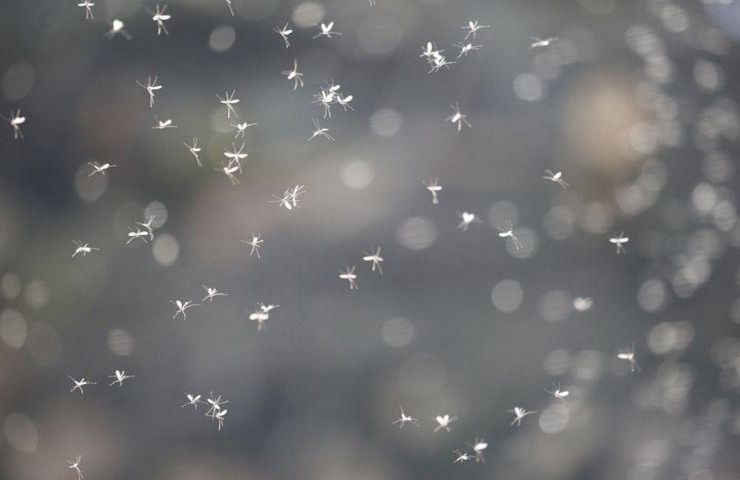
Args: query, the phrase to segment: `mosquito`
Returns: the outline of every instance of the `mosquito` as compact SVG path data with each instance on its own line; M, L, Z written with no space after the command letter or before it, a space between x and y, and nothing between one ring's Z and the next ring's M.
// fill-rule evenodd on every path
M167 119L163 121L155 118L156 122L158 123L150 128L155 129L162 130L166 129L179 128L174 124L172 119Z
M319 94L313 94L314 99L312 103L317 103L321 104L324 110L324 118L331 118L331 110L332 104L336 99L337 90L340 86L333 85L327 89L322 89Z
M164 31L165 35L168 35L168 31L166 27L164 22L171 19L171 15L166 14L167 5L161 6L158 3L154 12L149 11L149 13L153 15L152 19L157 25L157 34L160 35Z
M343 34L332 30L334 26L334 22L333 21L325 25L323 22L320 25L320 32L313 37L315 39L322 36L325 36L330 39L334 36L340 36Z
M132 40L132 35L125 29L125 25L123 21L119 19L114 19L111 23L111 29L107 32L105 36L110 39L114 38L115 36L119 34L127 40Z
M522 407L515 407L511 410L507 410L508 412L513 413L515 417L510 424L511 426L515 425L520 426L522 421L526 416L531 415L537 413L537 411L529 411Z
M200 400L202 395L199 394L195 396L189 393L185 393L186 396L188 400L188 402L182 405L181 408L192 405L195 411L196 410L199 403L207 403L201 400Z
M275 195L271 195L276 199L269 202L274 203L278 203L279 206L282 206L291 211L294 208L298 208L298 196L304 193L304 188L302 185L298 185L292 189L287 189L284 193L282 197Z
M313 119L313 123L316 129L311 136L307 138L307 141L310 141L317 137L323 137L330 141L335 141L335 138L329 134L330 130L329 128L323 127L320 126L319 120Z
M195 158L198 167L202 167L202 164L199 158L199 153L200 153L202 149L198 145L198 139L194 137L192 143L192 145L188 145L187 143L183 143L190 152Z
M191 301L187 301L183 302L180 300L169 301L177 307L177 311L172 317L174 320L178 315L182 314L184 320L187 320L186 314L186 310L192 307L199 306L201 304L195 304Z
M136 229L130 229L127 236L128 236L129 240L125 243L128 244L136 239L140 239L147 243L146 237L150 237L150 231L140 229Z
M427 42L427 44L422 46L422 52L418 57L423 57L430 60L434 57L440 56L440 54L445 50L437 50L433 43L434 42Z
M11 110L9 117L1 116L7 122L8 122L12 129L13 129L14 139L22 139L24 136L21 129L21 125L26 122L26 117L21 115L21 109L17 109L14 114Z
M457 125L458 132L460 132L464 123L470 129L471 125L467 119L467 116L461 113L460 108L457 102L449 107L453 110L453 114L446 118L446 121Z
M399 428L403 428L406 423L410 423L420 428L420 424L418 423L418 419L408 415L406 415L402 407L398 407L400 408L401 416L391 424L399 424Z
M453 452L456 456L455 461L454 459L453 463L463 463L468 461L472 459L473 457L468 453L458 450L453 450Z
M232 141L232 151L224 150L224 156L229 160L229 164L234 162L241 167L241 160L242 160L248 157L248 154L244 152L245 146L243 142L237 151L235 145Z
M616 247L616 252L618 255L622 253L626 253L626 249L624 245L629 241L629 237L625 237L623 231L616 237L609 238L609 242L614 244Z
M78 480L82 480L84 477L82 473L80 467L82 455L79 454L66 461L69 465L68 468L73 470L76 472Z
M263 324L270 318L269 312L274 309L281 306L272 304L266 305L260 302L249 316L249 321L257 321L258 332L265 328Z
M503 224L496 226L497 230L499 230L498 236L502 238L510 238L516 250L523 248L523 246L521 242L515 234L513 228L512 222L510 220L506 220Z
M106 176L106 171L111 168L114 168L118 165L107 163L101 164L97 162L87 162L94 170L87 176L90 177L99 173Z
M108 378L114 378L115 380L107 386L112 386L116 384L121 388L123 381L135 377L135 375L128 375L122 370L115 370L114 375L109 376Z
M290 28L290 24L286 23L282 28L277 26L273 28L273 31L279 34L282 38L285 44L286 49L290 47L289 36L294 32Z
M233 186L237 185L240 183L234 174L238 173L241 174L242 170L240 162L237 160L232 160L227 163L223 165L221 169L213 169L224 173L230 181Z
M232 4L232 0L225 0L226 3L228 7L231 14L231 16L233 16L235 15Z
M76 5L79 7L85 8L85 20L91 19L95 19L94 18L92 7L96 5L89 0L84 0L84 1Z
M287 77L287 80L294 80L294 92L300 85L301 89L304 85L303 77L303 73L298 71L298 66L297 59L294 59L293 66L293 70L287 70L280 72Z
M617 354L617 358L619 359L628 361L630 366L630 372L638 372L642 370L637 363L635 349L634 345L632 345L629 350L624 350Z
M490 27L490 25L480 25L477 20L472 20L467 23L469 24L460 28L468 31L465 37L466 41L471 35L474 40L478 31Z
M545 170L545 174L542 178L553 182L559 184L563 189L567 189L569 186L569 184L565 182L562 176L562 171L554 172L550 169Z
M356 282L357 276L354 272L356 267L354 265L350 267L348 266L343 270L339 270L339 278L343 280L347 280L349 284L350 290L357 290L358 286Z
M381 247L376 247L375 253L371 250L370 252L365 252L363 257L363 261L371 262L371 271L375 271L377 267L378 273L382 274L382 269L381 264L384 260L380 255Z
M434 430L435 433L441 429L447 430L445 431L450 432L450 427L451 423L458 419L456 417L448 415L450 414L446 414L442 416L436 416L435 419L438 425Z
M530 48L533 49L543 47L548 47L559 39L556 37L551 37L544 39L537 37L530 37L531 39Z
M209 287L205 285L202 285L202 288L206 291L207 295L201 301L205 302L206 300L213 303L213 299L217 296L227 296L227 294L222 292L220 292L215 288Z
M483 452L488 446L488 443L483 439L475 439L471 445L471 449L472 448L475 455L475 459L476 463L485 463L485 458Z
M216 414L222 410L222 406L230 402L221 399L221 395L215 398L212 391L209 398L207 399L207 403L211 405L209 409L204 415L214 418Z
M251 248L249 255L250 257L255 253L258 259L261 259L260 253L260 249L263 248L261 244L265 241L262 239L260 234L256 234L252 231L252 239L249 241L241 240L241 242L250 246Z
M79 254L82 254L82 256L85 256L93 251L99 251L99 248L91 247L86 243L84 244L78 240L73 240L73 244L77 247L71 257L72 258Z
M151 240L155 239L154 238L153 231L154 225L153 225L156 218L154 215L151 215L147 217L146 222L135 222L135 224L144 228L147 232L150 239Z
M465 56L472 51L476 51L481 49L483 45L475 45L471 43L464 44L462 43L455 43L454 46L459 47L460 51L457 57L458 59Z
M221 96L217 95L219 102L225 105L227 109L227 119L230 119L230 115L233 113L237 119L238 118L238 114L234 107L234 106L240 102L241 99L235 98L235 90L231 90L233 91L229 95L229 92L225 92L223 99Z
M69 378L73 381L74 385L71 389L70 392L74 392L75 390L79 389L81 395L84 394L83 386L84 387L88 385L94 385L97 383L88 381L83 377L79 380L74 379L73 377L68 375Z
M218 432L222 429L225 417L229 410L225 409L214 413L213 418L217 421L218 425Z
M252 123L245 122L241 123L235 124L230 125L236 129L235 136L235 138L240 138L238 137L244 138L247 130L249 127L256 126L259 124L257 123Z
M442 67L449 69L450 65L455 64L455 61L447 61L445 57L439 54L436 54L429 58L429 63L431 67L429 71L430 74L439 71Z
M483 223L475 213L465 211L460 214L461 221L458 225L457 228L463 231L467 231L470 225L474 223Z
M590 310L593 304L593 298L589 297L577 297L573 299L573 306L577 312L584 312Z
M433 205L437 205L439 202L438 196L438 192L442 190L442 186L438 184L439 182L438 178L430 178L427 182L423 182L426 188L432 195L432 201Z
M552 390L545 390L545 392L551 395L556 399L561 400L566 400L569 395L570 395L570 391L568 390L562 390L559 384Z
M154 102L155 92L163 88L163 86L157 84L158 76L155 76L153 81L151 77L147 77L147 83L143 84L138 81L136 82L138 85L146 90L149 96L149 105L152 109Z
M350 103L353 99L353 95L348 95L344 97L340 96L342 95L337 94L336 98L336 102L346 111L349 109L354 111L354 109L350 104Z

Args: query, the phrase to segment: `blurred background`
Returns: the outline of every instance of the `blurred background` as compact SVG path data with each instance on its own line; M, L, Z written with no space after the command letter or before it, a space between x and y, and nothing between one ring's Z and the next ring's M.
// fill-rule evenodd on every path
M526 479L740 479L740 361L736 171L740 122L737 100L740 6L735 0L515 0L233 0L234 17L223 0L172 0L167 7L169 35L157 36L153 1L97 0L90 21L75 0L5 0L0 7L0 112L23 111L25 139L15 140L7 123L0 132L0 477L11 479L76 479L65 460L81 453L84 479L340 479L493 478ZM248 156L236 187L218 169L235 134L218 96L236 89L240 121L256 122L244 139ZM224 428L184 404L185 392L222 395L229 403ZM354 97L354 112L337 108L327 120L311 96L332 80ZM456 64L431 75L419 47L432 40ZM229 293L174 319L173 299L201 301L203 284ZM126 243L129 226L154 214L155 240ZM487 439L486 463L451 463L476 438ZM469 19L490 26L468 41L483 48L455 60ZM299 209L289 211L269 201L294 185L306 185ZM247 318L257 302L278 304L262 332ZM162 85L152 109L139 83L156 75ZM510 219L524 248L498 237L495 226ZM447 119L456 101L473 126L459 132ZM371 271L362 254L381 245L384 275ZM306 86L297 90L282 74L297 58ZM331 21L342 37L313 39L318 23ZM316 117L337 139L308 141ZM339 268L357 266L359 291L338 278ZM121 19L132 38L105 38L113 19ZM183 144L195 136L203 147L201 169ZM423 182L436 177L444 188L435 207ZM115 368L137 376L120 387L107 387ZM264 237L261 260L248 254L252 231ZM562 171L568 190L541 178L546 169ZM456 416L450 432L432 432L440 414ZM422 425L396 428L400 405ZM510 427L514 405L539 412ZM72 259L76 239L102 250ZM464 210L481 217L465 232L456 228ZM625 231L627 254L618 256L609 239ZM548 48L530 49L531 37L560 38ZM105 175L91 175L90 161L117 165ZM290 49L272 29L293 24ZM71 394L70 376L98 382ZM634 347L640 372L616 354ZM546 393L559 385L571 394L565 402ZM178 129L153 130L157 121L171 118Z

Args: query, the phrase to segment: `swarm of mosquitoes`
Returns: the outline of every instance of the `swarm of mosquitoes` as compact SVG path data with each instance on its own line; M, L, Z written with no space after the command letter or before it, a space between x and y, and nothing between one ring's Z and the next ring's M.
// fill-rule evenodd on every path
M426 61L430 74L444 70L484 47L474 42L479 32L491 27L473 19L461 27L465 36L453 45L457 50L453 60L449 60L433 41L424 44L420 56ZM330 81L313 96L312 103L319 105L323 120L331 119L337 106L344 112L353 110L353 94L345 93L340 84ZM220 166L213 169L225 176L232 185L239 185L244 161L248 156L245 144L234 141L229 148L225 148ZM185 394L187 401L181 407L192 407L195 412L201 404L206 405L205 416L215 422L218 430L222 430L228 410L223 406L229 402L212 393L204 400L201 394ZM258 123L241 122L237 108L240 102L235 89L214 96L224 108L228 120L234 118L234 139L244 139L248 129ZM172 318L186 320L189 309L203 306L229 294L203 284L203 297L198 300L169 300L175 309ZM483 464L488 443L483 438L475 438L467 447L453 450L453 463L475 462ZM156 217L151 215L129 228L125 243L154 241ZM305 185L295 185L276 195L269 202L291 212L301 207L300 197L305 193ZM281 305L260 303L246 311L249 320L255 322L258 331L266 330L271 311ZM167 23L173 18L166 4L157 4L154 11L148 11L159 35L169 35ZM22 140L27 119L19 108L3 118L10 127L14 140ZM165 87L155 75L135 83L145 90L149 107L153 108L157 96ZM460 133L464 127L472 128L472 124L458 103L450 104L451 114L444 119ZM523 247L512 222L508 220L496 226L499 237L509 242L517 250ZM359 259L369 265L370 271L382 275L381 246L366 250ZM304 86L304 74L299 71L299 62L295 58L291 68L280 72L295 90ZM126 40L133 38L122 19L113 19L105 36L110 39L120 36ZM334 39L343 35L335 29L335 21L318 24L314 39ZM457 417L446 413L435 416L433 432L450 432ZM252 232L250 240L241 240L249 249L248 255L260 259L264 240L260 234ZM356 265L349 265L339 270L338 278L347 282L350 290L358 290ZM442 187L438 178L433 177L421 183L431 195L432 205L439 205ZM313 120L314 130L305 140L323 139L332 142L336 140L318 118ZM482 221L476 213L465 211L458 213L460 221L457 228L464 232ZM631 372L640 372L634 346L617 354L617 358L626 362ZM506 411L512 415L510 426L520 426L526 417L538 412L519 406ZM79 240L73 240L72 258L83 257L101 250ZM196 136L183 144L194 159L198 168L204 167L200 155L202 149ZM561 171L546 169L542 178L564 189L570 188ZM96 175L107 176L117 165L108 163L90 162L89 178ZM420 428L420 421L400 407L400 416L391 423L401 428L408 424ZM291 47L292 25L287 23L273 28L287 49ZM629 238L623 232L608 239L614 246L618 255L625 253ZM83 395L86 387L98 384L83 377L79 379L69 376L72 383L71 391ZM124 370L115 370L108 386L122 387L124 382L135 377ZM558 41L557 37L540 38L532 37L529 49L547 48ZM559 386L545 392L555 399L566 403L572 392ZM84 10L84 20L95 20L94 2L85 0L76 5ZM577 311L589 311L594 301L589 297L578 297L572 302ZM76 455L68 461L68 467L82 480L81 455ZM173 119L161 120L155 116L154 130L177 129ZM235 15L232 0L225 0L225 7L231 15ZM371 8L376 0L368 0Z

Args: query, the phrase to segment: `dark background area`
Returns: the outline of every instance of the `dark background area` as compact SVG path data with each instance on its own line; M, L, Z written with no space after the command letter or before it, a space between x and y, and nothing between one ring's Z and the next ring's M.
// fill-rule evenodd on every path
M234 0L234 18L222 0L177 0L169 3L169 35L156 36L152 1L97 0L91 22L74 0L4 0L0 5L0 114L23 109L25 139L16 141L8 124L0 129L0 477L12 479L75 479L65 460L81 453L84 479L405 479L452 478L563 479L738 479L740 356L737 249L740 245L735 172L740 123L737 101L740 6L736 1L517 0L346 0L326 1ZM235 137L217 96L236 89L240 121L258 122L244 138L249 156L237 187L215 170ZM453 61L469 19L487 25L472 42L483 48L430 75L419 48L432 40ZM229 411L222 431L199 410L184 408L185 392L222 395ZM354 112L336 108L327 120L311 97L332 80L354 97ZM170 299L201 301L205 284L229 294L175 319ZM475 437L488 440L487 463L453 464L452 449L468 450ZM153 213L158 221L153 243L126 243L128 228ZM299 184L307 189L295 211L278 207L271 196ZM257 302L280 304L261 332L247 317ZM384 274L373 273L361 256L373 246L382 246ZM525 248L517 251L494 227L510 219ZM156 75L163 86L152 109L139 83ZM459 131L446 120L457 101L473 127ZM306 86L295 91L283 75L297 58ZM318 21L333 21L341 37L312 39ZM259 261L242 242L254 231L266 239ZM122 19L133 38L105 38L113 18ZM634 345L641 371L633 373L616 354ZM351 292L337 271L356 264L359 290ZM316 117L337 141L307 140ZM69 375L98 381L81 395L70 392ZM464 232L456 228L462 211L474 212L483 220ZM119 388L106 386L115 368L137 375ZM203 147L201 169L183 145L195 136ZM288 22L295 26L289 50L272 28ZM422 183L434 176L443 187L437 207ZM545 168L563 172L569 190L542 179ZM448 432L434 432L436 414L458 416ZM422 425L396 428L400 405ZM539 412L510 427L514 405ZM76 239L102 250L71 259ZM619 256L609 239L623 231L631 239ZM548 48L529 49L532 36L560 38ZM105 176L90 176L92 161L117 165ZM178 129L152 130L156 117L172 118ZM571 394L560 402L545 392L559 384ZM593 298L590 311L575 310L575 297Z

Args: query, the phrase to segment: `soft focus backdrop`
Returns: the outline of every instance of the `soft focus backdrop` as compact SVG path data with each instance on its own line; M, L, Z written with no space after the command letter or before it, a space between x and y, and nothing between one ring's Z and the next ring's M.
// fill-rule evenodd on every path
M23 109L25 139L14 142L10 125L0 124L0 477L10 479L75 480L65 461L79 452L85 479L443 479L740 479L740 367L737 188L740 4L732 0L375 0L234 0L234 18L223 0L172 0L168 36L156 36L152 1L97 0L94 21L86 21L77 0L6 0L0 4L0 113ZM236 187L216 170L234 135L217 95L236 89L241 120L259 123L247 132L245 171ZM311 97L332 79L354 97L354 110L323 120L337 141L307 140L322 113ZM453 60L469 19L487 25L472 42L484 48L431 75L419 47L432 40ZM230 401L224 428L185 407L185 394L212 392ZM202 283L230 294L174 320L170 300L203 298ZM453 464L453 449L465 449L477 437L489 441L486 464ZM128 227L148 214L156 215L155 241L126 244ZM290 212L268 200L298 183L307 187L300 208ZM260 333L247 316L257 302L280 304ZM371 273L361 254L381 245L385 274ZM498 238L496 224L512 220L524 249ZM473 126L459 131L445 119L457 101ZM306 86L296 91L281 74L296 58ZM163 86L150 110L146 92L136 84L156 75ZM266 239L259 261L241 241L255 231ZM641 371L633 373L615 354L634 345ZM123 20L133 39L104 38L114 18ZM333 21L341 37L312 39L319 21ZM509 425L514 405L538 411L518 428ZM461 211L475 212L484 221L463 232L456 229ZM350 291L337 270L357 265L359 291ZM69 375L98 381L81 395L69 392ZM449 432L432 433L436 414L459 416ZM421 421L421 428L394 426L400 406ZM433 176L444 186L437 207L422 183ZM183 145L195 136L203 146L201 169ZM563 171L569 190L541 179L545 169ZM137 375L120 387L106 387L115 368ZM272 28L288 22L295 26L289 50ZM82 240L102 251L72 258L73 240ZM118 165L105 176L89 176L91 161ZM617 256L609 238L625 231L627 254ZM558 402L544 391L561 385L572 393L568 402ZM560 38L548 48L530 49L531 36ZM178 129L152 130L156 117L172 118ZM572 303L577 296L593 298L592 309L580 313Z

